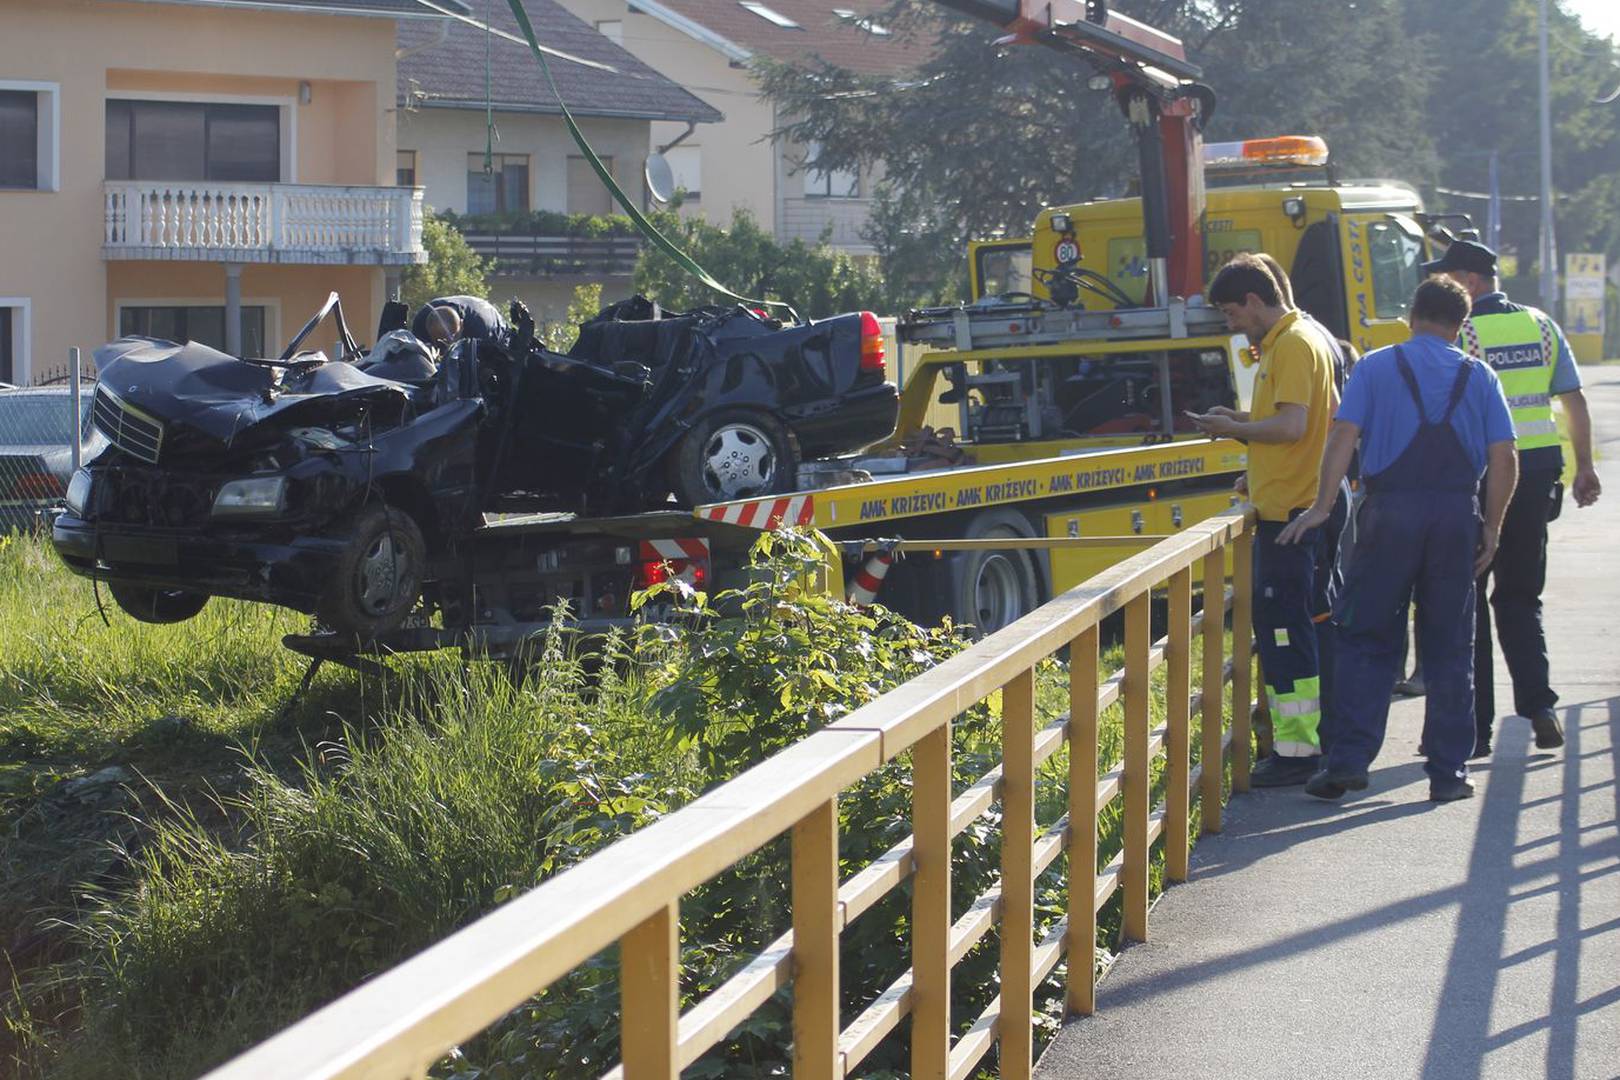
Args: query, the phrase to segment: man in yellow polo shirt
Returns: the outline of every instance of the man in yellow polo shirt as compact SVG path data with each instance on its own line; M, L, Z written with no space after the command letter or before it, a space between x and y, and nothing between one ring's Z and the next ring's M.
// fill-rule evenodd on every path
M1260 360L1248 413L1218 407L1193 419L1210 436L1236 438L1248 444L1248 490L1260 520L1254 542L1253 621L1269 698L1274 736L1274 753L1255 767L1251 782L1259 787L1303 784L1319 766L1323 734L1331 741L1331 722L1322 731L1323 649L1331 632L1316 584L1319 569L1329 569L1337 555L1318 528L1296 545L1279 545L1276 541L1286 524L1315 501L1321 459L1337 402L1328 333L1285 305L1275 279L1257 259L1240 257L1221 269L1209 286L1208 300L1225 314L1230 329L1259 344Z

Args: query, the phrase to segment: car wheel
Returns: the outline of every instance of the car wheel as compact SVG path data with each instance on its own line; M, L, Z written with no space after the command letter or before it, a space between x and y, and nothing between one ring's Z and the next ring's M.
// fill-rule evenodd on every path
M210 595L186 590L171 590L118 582L111 582L109 588L117 605L135 620L150 624L169 624L183 622L197 615L207 603Z
M1034 610L1040 604L1040 594L1034 561L1029 551L993 549L960 553L953 608L953 619L957 624L971 626L974 637L982 637L1001 629ZM966 531L968 538L1027 537L1031 535L1027 522L1015 512L993 511L977 516Z
M367 640L397 628L414 608L422 590L427 550L421 530L407 513L382 506L368 506L350 519L347 543L319 605L318 616L323 624L339 634Z
M687 434L676 451L672 480L677 499L688 506L774 494L790 489L797 472L797 460L785 428L775 418L761 411L720 411L699 421Z

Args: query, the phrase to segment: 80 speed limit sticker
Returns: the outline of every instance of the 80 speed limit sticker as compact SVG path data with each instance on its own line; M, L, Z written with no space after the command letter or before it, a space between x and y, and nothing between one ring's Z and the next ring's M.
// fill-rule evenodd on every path
M1072 239L1065 238L1057 243L1054 252L1055 261L1060 265L1080 261L1080 250L1077 243Z

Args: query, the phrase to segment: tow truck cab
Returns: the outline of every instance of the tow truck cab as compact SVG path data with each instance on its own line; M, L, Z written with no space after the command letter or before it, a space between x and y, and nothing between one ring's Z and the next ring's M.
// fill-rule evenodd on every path
M1362 352L1404 341L1409 334L1403 319L1411 296L1422 277L1421 263L1428 258L1423 203L1414 188L1395 180L1338 182L1329 163L1327 145L1317 137L1289 136L1205 145L1206 208L1203 232L1206 283L1233 255L1265 251L1289 270L1298 305ZM1124 198L1048 208L1037 215L1030 250L1029 292L1050 300L1049 277L1069 255L1081 267L1104 275L1136 303L1143 303L1147 283L1140 198ZM976 281L991 285L996 266L1011 263L1012 253L991 243L976 251ZM1108 297L1086 293L1080 301L1091 309L1117 307Z

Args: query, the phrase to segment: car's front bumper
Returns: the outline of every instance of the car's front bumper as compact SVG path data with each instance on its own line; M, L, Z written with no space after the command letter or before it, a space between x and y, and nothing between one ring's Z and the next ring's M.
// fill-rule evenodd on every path
M263 537L240 528L179 530L125 525L97 525L63 511L52 520L52 544L69 569L86 577L168 589L180 589L281 605L312 613L345 547L344 539L301 535L268 527Z

